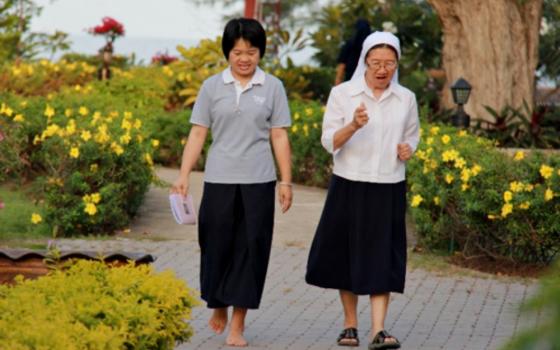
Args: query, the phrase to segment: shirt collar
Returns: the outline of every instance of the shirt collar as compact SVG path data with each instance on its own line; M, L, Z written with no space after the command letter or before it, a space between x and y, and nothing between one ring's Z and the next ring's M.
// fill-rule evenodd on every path
M355 96L361 93L371 94L371 89L367 85L365 79L365 75L360 79L353 79L348 82L350 95ZM397 82L391 81L387 90L387 96L393 94L397 97L402 100L405 96L403 95L403 91L400 86Z
M265 79L265 75L264 71L257 66L255 72L252 77L248 85L260 85L264 84ZM227 67L222 73L222 77L224 84L228 84L233 83L235 82L235 78L231 72L231 67Z

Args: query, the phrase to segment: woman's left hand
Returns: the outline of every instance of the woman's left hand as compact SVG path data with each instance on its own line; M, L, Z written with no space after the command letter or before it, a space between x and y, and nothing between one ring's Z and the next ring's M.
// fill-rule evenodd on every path
M282 214L288 211L291 206L293 197L291 185L283 184L279 184L278 187L278 194L279 202L281 206L282 210Z
M406 143L401 143L397 145L397 150L399 159L402 161L406 161L410 159L412 155L412 148Z

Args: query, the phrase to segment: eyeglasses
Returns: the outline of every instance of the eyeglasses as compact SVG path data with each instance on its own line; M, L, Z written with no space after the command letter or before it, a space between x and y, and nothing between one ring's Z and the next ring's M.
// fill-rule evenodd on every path
M398 65L396 61L381 61L373 60L368 62L368 67L376 71L382 68L382 67L387 70L391 70L395 69Z

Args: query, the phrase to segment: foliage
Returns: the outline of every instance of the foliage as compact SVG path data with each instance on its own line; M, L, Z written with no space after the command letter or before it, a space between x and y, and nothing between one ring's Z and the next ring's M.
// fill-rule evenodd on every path
M360 17L368 20L373 30L379 30L392 31L401 41L402 56L399 65L399 81L417 94L419 102L433 104L439 97L427 88L430 81L427 70L431 68L439 68L442 43L441 38L441 30L438 18L430 6L424 1L416 1L412 0L400 1L393 0L381 1L359 0L343 0L338 4L332 4L324 7L317 16L318 28L312 35L313 42L312 46L318 49L314 57L323 67L335 67L337 58L341 47L344 41L352 37L355 23Z
M27 59L35 57L39 53L43 51L50 52L51 56L58 50L65 50L69 48L68 35L57 30L54 34L49 34L30 31L32 17L39 15L42 11L42 7L38 6L33 0L4 0L0 6L0 62L18 59Z
M187 321L191 318L191 308L198 305L194 292L181 280L177 279L171 270L156 274L151 266L130 264L120 267L108 267L102 262L81 260L68 267L51 272L48 276L33 280L18 279L15 286L0 285L0 348L17 350L34 349L173 349L176 343L187 341L192 335L192 329Z
M321 127L324 108L318 102L310 102L306 103L299 101L292 101L290 108L292 112L292 126L290 129L289 136L292 149L292 175L295 182L313 186L317 186L326 187L329 179L332 168L332 156L321 147Z
M23 186L17 183L8 183L0 186L0 202L5 203L0 208L0 241L5 241L7 239L22 239L44 237L50 234L47 226L43 225L34 225L29 220L33 213L43 214L41 206L36 201L37 196L35 195L33 186Z
M516 262L549 263L560 249L560 157L533 152L529 155L519 151L513 158L495 149L493 144L489 141L450 127L425 125L421 144L415 156L409 163L408 175L409 193L412 211L422 243L430 248L459 250L466 256L483 255L498 259L509 259Z
M559 259L549 272L547 276L540 281L540 287L538 293L531 298L532 299L523 306L525 312L536 312L543 313L544 317L540 318L539 324L528 330L523 331L502 348L505 350L545 349L555 349L560 342L560 334L557 329L560 329L560 261Z
M545 0L543 4L543 17L541 22L541 26L539 44L539 60L538 69L544 77L550 79L558 86L560 82L560 0Z
M485 105L485 107L492 117L493 121L478 120L473 127L473 131L478 135L495 140L501 147L532 148L560 148L560 141L556 127L560 125L545 125L541 121L542 116L535 112L531 111L525 102L523 107L518 109L508 106L504 107L500 113Z

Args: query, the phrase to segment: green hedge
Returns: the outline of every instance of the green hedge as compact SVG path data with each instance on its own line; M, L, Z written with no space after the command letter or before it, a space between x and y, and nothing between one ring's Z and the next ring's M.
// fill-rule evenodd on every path
M187 321L191 318L191 308L199 303L192 292L183 281L176 278L171 271L156 274L149 265L115 267L109 268L103 262L82 260L66 269L58 270L36 280L19 279L15 286L0 285L0 348L13 350L38 349L52 350L67 349L151 349L174 349L177 342L187 341L192 336L192 329Z
M421 142L414 158L410 161L408 172L409 197L418 232L422 243L431 248L461 250L466 256L485 255L499 259L504 258L517 262L526 262L548 264L560 249L560 156L546 155L535 151L528 154L519 152L512 157L498 150L490 141L475 137L455 128L425 124Z

